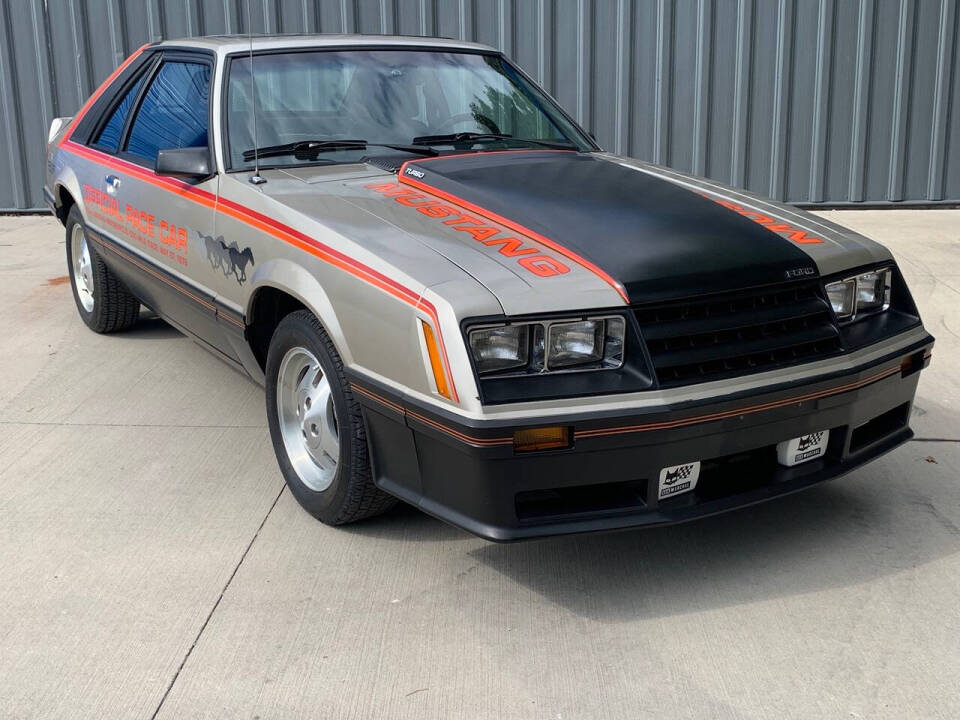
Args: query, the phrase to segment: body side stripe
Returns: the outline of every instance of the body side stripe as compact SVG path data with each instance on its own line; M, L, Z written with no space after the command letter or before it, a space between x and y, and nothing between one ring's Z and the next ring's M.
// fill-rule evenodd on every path
M89 236L103 249L114 253L137 267L145 273L164 283L174 290L184 295L200 305L213 312L216 319L221 319L233 325L242 333L246 326L242 319L236 319L224 308L217 304L216 300L208 301L176 280L167 276L161 269L155 269L148 260L139 258L133 254L121 248L119 243L106 235L88 230Z
M134 175L137 179L178 195L265 232L355 276L428 315L438 335L444 368L450 385L454 402L460 403L452 373L436 307L418 293L361 262L294 229L272 218L179 180L157 175L147 168L70 141L62 144L63 149L91 161Z

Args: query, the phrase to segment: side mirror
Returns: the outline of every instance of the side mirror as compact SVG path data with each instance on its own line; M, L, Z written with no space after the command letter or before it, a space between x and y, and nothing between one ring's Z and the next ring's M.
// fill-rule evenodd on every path
M156 174L185 178L200 179L210 177L213 173L211 166L209 151L207 147L188 147L190 148L167 149L159 151L156 159L155 168Z

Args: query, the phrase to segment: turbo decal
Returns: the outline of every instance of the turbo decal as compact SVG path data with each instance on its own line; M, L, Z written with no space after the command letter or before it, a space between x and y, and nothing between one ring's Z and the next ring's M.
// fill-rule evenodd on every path
M188 266L186 229L165 220L157 222L155 215L148 211L127 204L122 207L118 199L92 186L84 184L83 189L83 200L89 214L99 220L122 236L135 241L151 251L184 267Z
M758 212L710 195L701 193L705 197L720 205L737 213L798 244L818 244L824 242L820 238L808 235L804 230L794 227Z
M375 183L364 187L391 198L400 204L414 209L428 217L439 220L456 231L467 233L476 241L485 246L496 249L504 257L515 258L520 266L529 272L540 277L549 277L569 273L569 267L558 260L542 253L540 249L514 236L510 236L479 218L467 213L452 205L396 183Z

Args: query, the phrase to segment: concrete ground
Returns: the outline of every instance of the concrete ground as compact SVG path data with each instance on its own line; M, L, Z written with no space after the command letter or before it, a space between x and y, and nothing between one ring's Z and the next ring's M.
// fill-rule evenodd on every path
M406 507L355 527L332 529L311 519L284 488L268 441L261 390L158 320L146 321L127 335L97 336L81 325L65 280L63 231L50 217L0 217L0 718L642 718L952 718L960 716L960 238L960 211L847 211L830 217L891 244L937 343L932 366L922 377L913 424L919 439L846 478L764 505L682 526L503 546L486 543Z

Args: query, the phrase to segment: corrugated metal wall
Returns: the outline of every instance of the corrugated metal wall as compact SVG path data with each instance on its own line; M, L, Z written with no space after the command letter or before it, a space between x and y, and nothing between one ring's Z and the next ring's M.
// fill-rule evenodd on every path
M475 40L501 48L547 88L608 149L704 175L793 202L960 202L960 61L957 0L250 0L253 32L354 32L435 35ZM45 132L52 117L70 114L129 52L146 41L206 34L247 32L246 0L0 0L0 87L3 116L0 182L0 209L40 208Z

